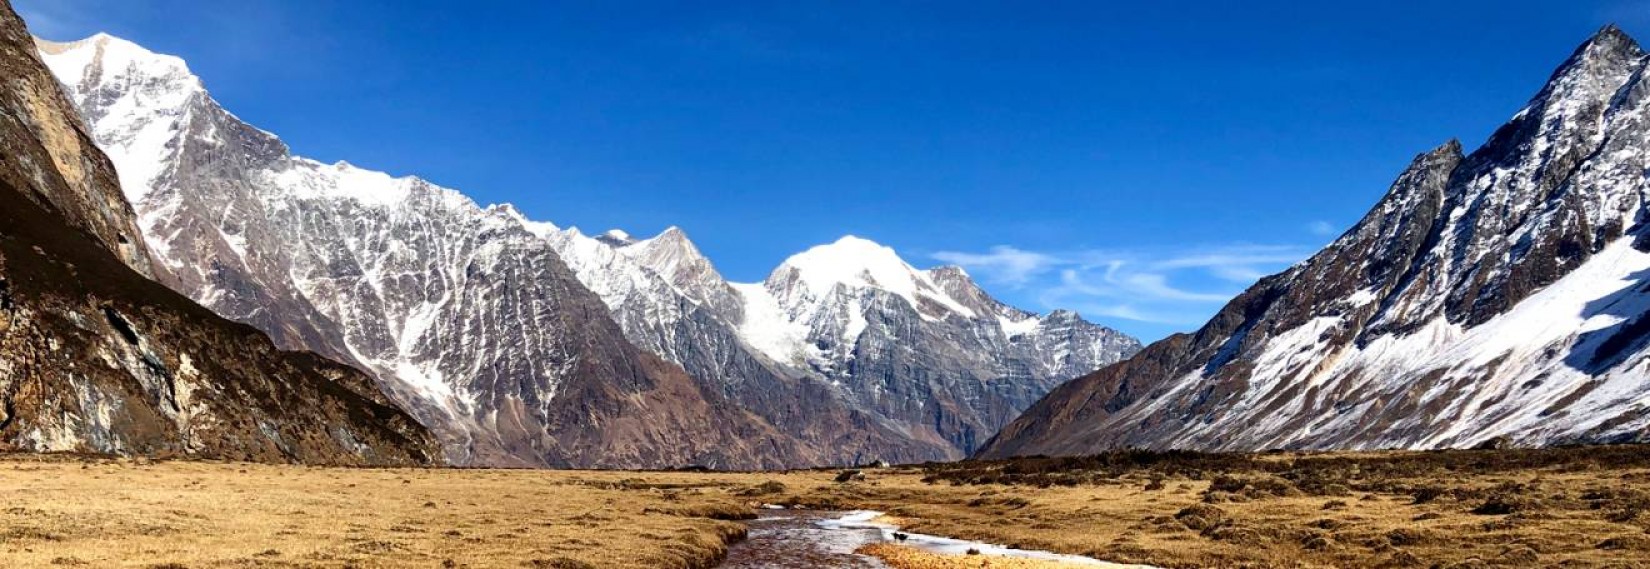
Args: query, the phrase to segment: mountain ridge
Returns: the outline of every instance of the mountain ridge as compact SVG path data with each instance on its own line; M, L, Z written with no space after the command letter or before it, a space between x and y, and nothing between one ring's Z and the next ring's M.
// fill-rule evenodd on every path
M1523 445L1650 440L1645 398L1650 392L1643 328L1646 303L1645 206L1650 93L1642 79L1650 58L1618 28L1607 26L1577 48L1526 106L1470 155L1454 140L1417 157L1363 220L1311 259L1256 283L1195 333L1172 336L1129 360L1062 386L1005 429L977 455L990 458L1027 454L1077 454L1122 447L1217 450L1470 447L1497 439Z

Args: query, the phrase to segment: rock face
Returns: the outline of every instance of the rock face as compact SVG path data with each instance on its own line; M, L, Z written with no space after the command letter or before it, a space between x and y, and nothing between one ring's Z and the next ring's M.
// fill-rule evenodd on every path
M837 450L834 463L859 463L879 457L897 461L944 460L964 457L1032 402L1058 384L1138 351L1136 340L1063 311L1042 317L1007 306L985 294L962 270L950 266L927 271L914 269L891 249L853 236L791 257L763 283L739 284L725 281L679 229L673 228L652 239L637 241L618 231L591 238L574 229L541 228L587 286L601 294L633 341L703 377L721 378L727 396L786 431Z
M216 104L183 61L104 35L68 44L40 42L41 51L90 124L94 137L115 161L167 283L223 315L266 331L283 347L313 350L369 371L402 403L442 436L451 460L466 464L643 467L688 465L746 468L959 458L1051 387L1138 349L1134 341L1063 312L1044 318L1000 305L954 269L920 272L893 257L894 268L923 283L920 295L897 294L849 273L840 290L807 272L811 289L795 289L779 274L758 286L729 284L679 229L640 242L619 231L593 237L528 220L508 206L481 207L454 191L340 164L327 165L292 156L278 139L239 120ZM893 252L872 245L886 266Z
M1610 26L1580 47L1530 103L1476 151L1466 157L1454 141L1417 158L1366 218L1316 256L1249 289L1195 334L1170 337L1133 358L1058 388L997 436L979 455L1074 454L1128 446L1222 450L1285 448L1469 447L1496 439L1521 445L1650 440L1650 252L1646 197L1650 157L1650 90L1645 53L1625 34Z
M430 433L389 401L366 375L311 354L280 352L256 329L226 320L156 282L148 251L109 160L98 150L59 85L37 56L32 38L10 6L0 2L0 161L0 450L80 452L197 457L314 464L383 465L427 464L439 458L439 449Z

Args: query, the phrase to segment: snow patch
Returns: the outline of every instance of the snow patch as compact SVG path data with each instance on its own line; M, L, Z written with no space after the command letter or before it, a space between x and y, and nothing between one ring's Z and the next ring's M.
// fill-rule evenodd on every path
M801 363L805 360L806 346L809 329L805 324L787 318L776 297L761 283L735 284L731 285L744 301L744 321L740 323L738 330L741 336L749 345L775 361L793 364Z

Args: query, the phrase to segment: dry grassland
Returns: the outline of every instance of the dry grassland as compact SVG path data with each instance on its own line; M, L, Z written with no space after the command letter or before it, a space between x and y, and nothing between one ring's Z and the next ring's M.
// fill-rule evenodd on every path
M1429 453L1215 455L1126 453L1086 459L1050 459L870 470L863 481L836 484L834 471L732 474L319 468L13 455L0 460L0 491L8 497L0 518L0 567L417 567L710 568L745 530L738 521L763 503L887 511L912 531L1169 567L1650 567L1650 449L1641 446L1579 449ZM897 548L878 548L872 553L911 560L897 567L981 567L976 556L932 556Z
M1091 556L1110 561L1178 567L1650 567L1650 447L1626 446L1526 451L1463 451L1414 453L1222 455L1120 453L1108 457L936 465L917 481L906 477L883 478L877 486L832 488L822 493L834 501L881 508L905 520L913 531Z
M0 463L0 495L7 496L0 517L0 567L150 567L167 569L221 567L384 567L693 568L710 566L723 555L725 544L744 534L741 523L710 518L736 518L749 511L724 491L699 488L704 481L681 480L680 486L639 487L624 473L544 472L495 470L329 469L256 465L10 456Z

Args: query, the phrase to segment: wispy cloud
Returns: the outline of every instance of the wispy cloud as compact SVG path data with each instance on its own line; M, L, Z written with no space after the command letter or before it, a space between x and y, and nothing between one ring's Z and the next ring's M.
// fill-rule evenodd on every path
M1334 236L1338 231L1336 225L1324 220L1317 220L1309 223L1307 226L1308 231L1317 236L1324 237Z
M1244 288L1264 276L1289 266L1311 254L1311 249L1303 246L1229 245L1162 250L1092 250L1053 252L1032 251L1004 245L982 252L943 252L932 255L939 261L962 266L985 281L1031 292L1043 309L1068 308L1092 317L1112 318L1165 325L1186 326L1199 324Z
M942 252L932 255L935 259L989 275L995 282L1018 286L1027 284L1035 276L1061 264L1061 260L1050 255L1022 250L1009 246L996 246L986 253Z

